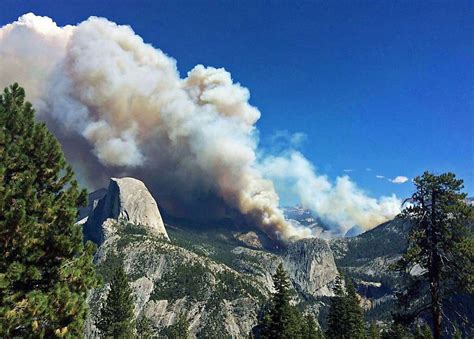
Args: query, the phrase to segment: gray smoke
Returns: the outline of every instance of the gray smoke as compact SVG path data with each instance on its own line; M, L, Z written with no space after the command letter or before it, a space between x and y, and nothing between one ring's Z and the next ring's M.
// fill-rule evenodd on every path
M355 224L367 229L391 218L399 212L400 201L394 197L377 199L369 198L345 177L339 178L334 186L323 176L318 176L308 161L299 153L289 152L284 156L268 156L257 160L257 131L255 125L260 116L259 110L249 104L250 91L233 81L227 70L196 65L183 80L179 76L175 60L145 42L127 26L120 26L103 18L92 17L76 26L59 27L49 18L29 13L0 29L0 85L4 87L16 81L25 87L29 98L37 109L39 118L45 121L62 143L66 153L80 175L93 185L101 184L105 177L112 175L133 175L144 179L167 208L184 215L197 211L214 215L236 213L274 237L283 238L312 236L310 229L294 227L284 219L272 180L281 180L294 183L294 189L304 205L342 232Z

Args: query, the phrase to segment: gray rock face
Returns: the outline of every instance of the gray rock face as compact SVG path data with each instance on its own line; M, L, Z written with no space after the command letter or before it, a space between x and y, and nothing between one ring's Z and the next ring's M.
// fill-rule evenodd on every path
M303 295L312 297L333 296L333 288L338 271L333 254L327 241L314 238L299 240L288 244L286 251L280 255L273 254L265 251L242 247L238 247L233 250L233 253L245 259L235 261L241 271L249 272L270 290L273 289L272 275L274 274L279 264L282 263L289 276L294 288Z
M338 272L333 254L327 241L320 239L312 238L314 239L305 239L294 242L289 245L284 260L284 264L285 268L289 273L295 287L301 292L307 295L315 296L333 296L333 285Z
M86 238L90 239L99 244L103 242L107 234L106 230L104 230L104 223L109 219L124 221L128 223L141 226L148 232L153 235L162 236L169 239L160 213L156 202L142 181L132 178L126 177L124 178L112 178L106 193L98 200L94 200L84 226L84 233Z
M135 318L147 317L151 322L156 334L162 329L175 323L181 315L189 320L191 337L206 337L244 338L256 323L259 306L258 296L265 293L265 289L257 284L248 276L238 272L223 264L197 254L189 250L162 239L129 231L125 233L123 228L117 227L117 231L103 242L96 257L96 263L99 270L104 275L105 285L92 291L87 299L91 310L90 317L86 323L86 338L96 338L100 337L94 322L98 315L102 304L107 296L111 275L116 265L122 265L129 278L133 293ZM240 288L235 289L234 283Z
M311 299L314 303L305 306L305 312L317 315L323 302L321 297L333 296L332 287L338 273L332 252L326 240L308 239L292 242L285 248L276 248L270 240L252 231L236 234L229 230L221 230L217 236L213 231L198 233L194 230L181 230L176 224L168 228L173 240L168 237L157 204L143 183L133 178L112 178L107 190L95 193L82 220L86 237L99 244L95 259L98 271L103 276L105 284L101 287L91 291L87 300L92 311L86 325L86 338L99 338L95 322L108 292L111 275L118 265L123 267L128 276L133 292L135 319L148 318L156 335L165 327L175 324L179 317L183 316L189 320L191 337L208 337L244 338L257 323L257 318L262 302L268 299L273 291L272 276L281 262L284 266L297 293L296 302Z
M240 241L245 245L251 248L258 249L263 249L264 247L259 237L256 232L251 231L251 232L237 234L236 233L235 238Z

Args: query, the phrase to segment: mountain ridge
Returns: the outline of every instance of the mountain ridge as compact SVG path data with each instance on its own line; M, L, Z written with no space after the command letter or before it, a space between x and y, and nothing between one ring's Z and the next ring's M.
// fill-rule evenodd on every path
M172 325L182 314L190 321L192 334L197 337L209 337L209 333L221 333L234 338L245 337L257 323L260 309L273 291L272 278L279 263L283 264L297 293L296 301L324 299L333 295L332 288L338 272L329 243L322 239L305 239L288 243L285 247L272 247L270 239L260 231L239 231L223 229L213 229L208 231L196 230L164 224L165 233L157 233L140 224L134 224L138 219L133 215L118 212L118 206L126 206L120 201L111 204L112 197L127 200L125 196L117 195L114 186L117 179L112 179L107 193L92 202L87 221L83 223L85 234L99 246L95 258L98 271L104 278L105 285L91 292L88 301L91 308L91 315L87 322L86 333L89 338L98 336L95 323L100 307L107 293L111 273L116 265L122 265L129 276L135 301L135 316L150 318L155 330ZM320 305L312 304L305 310L318 316Z
M183 315L189 322L191 336L205 339L220 332L224 337L239 338L245 337L257 323L263 307L273 291L272 277L278 265L282 263L296 292L294 302L304 313L314 315L322 328L334 285L336 276L343 273L355 284L367 319L387 324L390 320L395 298L394 294L400 281L396 273L389 269L390 264L395 262L404 250L410 225L400 219L389 221L357 236L331 239L310 238L286 242L284 246L271 240L268 236L259 230L230 228L225 225L193 227L192 222L163 222L163 232L153 232L152 228L143 226L134 215L127 213L110 212L110 204L106 204L107 196L127 198L116 194L112 183L112 190L92 192L88 209L89 217L83 217L84 233L99 246L94 260L98 271L104 278L104 286L92 291L88 299L91 311L86 328L86 337L93 338L98 336L95 324L101 305L107 294L111 273L117 265L122 265L129 278L135 302L135 319L149 318L156 335ZM304 210L300 208L301 218L311 218ZM126 206L118 200L114 206ZM134 185L143 191L144 185ZM153 204L159 213L158 206L153 199ZM128 209L132 214L140 210ZM144 195L148 198L154 199L148 194Z

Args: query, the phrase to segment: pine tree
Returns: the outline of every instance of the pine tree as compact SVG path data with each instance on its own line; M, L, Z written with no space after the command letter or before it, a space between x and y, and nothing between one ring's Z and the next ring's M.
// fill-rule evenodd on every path
M71 167L67 165L59 143L43 123L37 123L34 119L34 110L31 104L25 101L25 92L17 83L5 89L0 98L0 257L0 336L35 336L40 337L69 336L81 337L83 333L84 321L87 313L86 294L89 289L97 286L98 282L92 260L94 247L91 243L83 244L82 228L75 224L78 206L86 204L86 193L79 189Z
M97 326L103 336L117 338L129 338L133 336L133 330L134 326L133 321L134 314L133 311L134 307L133 304L132 291L129 285L127 276L120 264L115 271L110 284L110 289L105 303L101 309L99 321L97 322Z
M163 336L168 339L186 339L190 337L189 330L190 324L185 315L180 315L176 323L166 328L161 332L162 336Z
M383 331L382 336L383 339L411 339L407 330L403 325L395 322L393 322L390 329L387 331Z
M332 298L330 307L329 312L327 318L327 324L326 337L335 339L344 338L348 331L347 326L348 321L347 316L345 301L345 296L344 291L342 285L342 280L340 276L337 276L335 281L334 292L335 296Z
M273 294L269 309L265 312L259 324L258 335L259 338L306 338L308 331L307 322L300 311L294 306L290 304L291 299L294 292L291 289L291 284L282 264L280 264L273 278L273 282L275 290Z
M327 319L327 324L328 326L326 335L330 338L353 339L363 338L365 333L365 326L362 309L359 304L359 299L352 283L349 279L346 283L347 287L347 293L344 293L341 278L337 276L334 290L335 296L332 300Z
M302 338L307 339L322 339L322 335L319 329L313 316L311 315L306 315L304 319L304 329L303 333Z
M359 303L359 298L353 285L349 279L346 284L347 286L347 294L345 300L345 306L347 314L347 320L348 334L349 338L353 339L364 338L365 324L363 315L363 311Z
M290 301L291 297L290 288L290 282L287 274L283 268L283 264L280 264L273 278L273 282L276 292L273 296L273 307L270 312L271 325L271 329L270 333L274 339L288 330L289 325L291 325L291 312Z
M416 190L411 199L411 204L403 210L400 216L412 223L413 227L410 232L408 248L395 268L405 275L405 279L408 283L398 295L401 311L396 317L398 321L412 321L425 311L429 311L434 324L433 334L435 339L441 339L443 306L448 302L451 295L465 292L472 293L474 289L474 238L471 230L466 226L473 214L473 208L465 203L466 194L462 193L463 181L456 179L454 174L448 173L437 176L425 171L423 175L414 179ZM419 274L414 275L409 272L418 267Z
M453 325L453 339L462 339L462 334L460 330L459 329L459 328L456 323L454 324Z
M371 322L368 332L367 338L370 339L380 339L381 337L380 333L380 329L377 325L375 321L374 321L372 322Z
M415 333L414 338L415 339L431 339L433 338L431 329L426 323L422 325L424 326L418 326Z
M269 302L262 307L261 314L261 316L258 321L258 325L252 329L251 333L257 338L269 338L270 336L271 321L270 312L270 308L271 306Z
M137 338L144 339L148 339L153 338L154 332L153 330L151 321L146 316L142 315L137 322L136 326Z
M267 316L265 317L266 322L262 331L262 337L267 338L286 338L286 336L290 331L294 331L293 324L294 313L290 304L291 297L290 282L287 274L284 269L282 264L280 264L277 269L276 273L273 276L273 281L275 292L272 297L271 306Z

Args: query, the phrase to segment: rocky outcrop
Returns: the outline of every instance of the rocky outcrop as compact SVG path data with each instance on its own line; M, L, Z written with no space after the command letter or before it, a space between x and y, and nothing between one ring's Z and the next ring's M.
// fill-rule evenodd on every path
M256 232L252 231L248 232L235 234L234 237L244 245L254 249L264 249L264 246L259 236Z
M86 238L100 244L104 241L109 231L106 226L111 224L107 219L118 220L141 227L152 235L159 236L169 239L160 213L156 202L142 181L132 178L126 177L124 178L112 178L105 194L99 199L92 199L92 203L89 207L88 215L84 225L84 233ZM103 194L103 191L97 191Z
M333 288L338 271L332 252L327 241L313 238L314 239L304 239L289 243L286 249L281 251L281 253L275 253L243 247L237 247L232 252L240 257L236 261L237 269L246 272L251 272L252 275L266 286L269 291L273 289L272 275L274 274L279 264L282 263L290 278L295 289L305 297L314 297L333 296Z
M320 296L333 296L333 286L338 272L333 254L326 240L312 238L314 239L305 239L294 242L289 245L284 259L284 266L291 276L294 285L301 293L315 297Z
M291 242L282 247L257 231L250 231L239 233L223 228L218 231L183 229L176 225L167 227L172 237L169 238L156 203L142 182L132 178L113 178L106 192L95 192L87 209L84 226L85 236L99 244L95 259L98 271L103 276L105 285L90 292L88 300L91 311L86 326L86 337L93 338L98 337L95 321L108 292L110 279L117 266L122 266L127 274L132 288L134 301L134 314L137 320L144 317L149 319L157 336L163 328L174 324L182 315L189 320L191 337L214 337L237 338L245 337L257 323L261 305L268 299L274 290L272 278L279 264L283 264L297 293L295 302L312 300L304 304L305 312L318 316L322 298L333 295L332 288L337 272L334 258L327 242L319 239L308 239Z
M218 333L227 338L244 338L256 323L260 300L267 296L265 288L248 276L220 263L163 239L140 233L138 228L125 229L121 227L116 227L116 232L108 237L99 248L96 260L99 273L104 277L105 285L91 292L88 301L91 311L91 315L86 324L86 337L91 338L99 337L95 324L95 320L106 297L109 289L109 282L113 271L119 264L123 267L129 278L135 304L134 312L137 320L144 316L149 319L157 335L161 329L174 324L182 316L186 317L190 324L190 332L193 337L211 337Z

